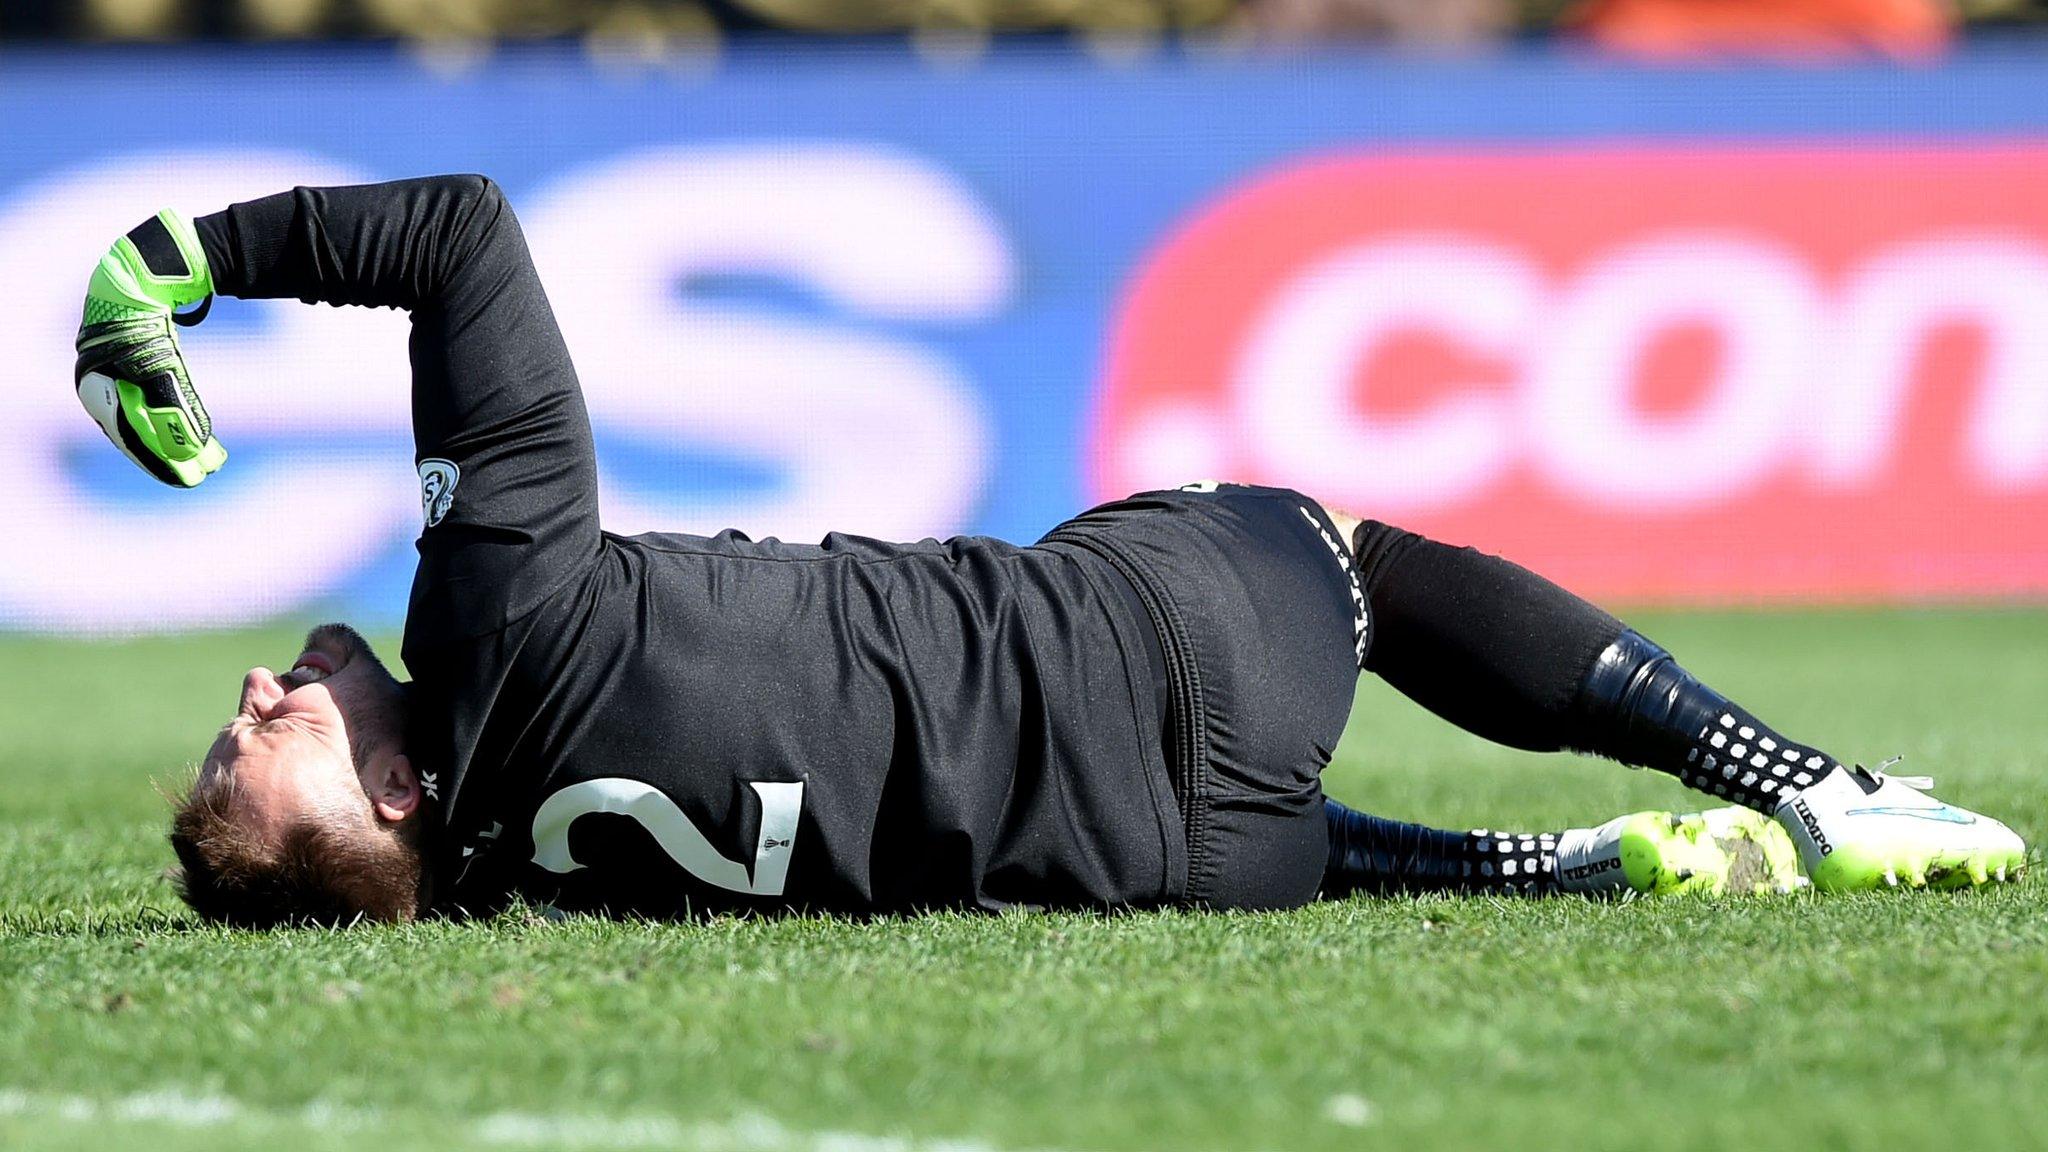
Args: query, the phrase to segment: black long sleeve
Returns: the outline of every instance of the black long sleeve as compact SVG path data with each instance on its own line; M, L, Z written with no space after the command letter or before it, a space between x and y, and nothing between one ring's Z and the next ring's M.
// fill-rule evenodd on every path
M298 189L237 205L195 221L219 294L399 308L411 313L412 418L425 521L409 617L408 646L421 628L460 637L491 632L522 615L597 560L600 544L594 443L578 379L513 212L497 186L481 176L444 176L359 186Z

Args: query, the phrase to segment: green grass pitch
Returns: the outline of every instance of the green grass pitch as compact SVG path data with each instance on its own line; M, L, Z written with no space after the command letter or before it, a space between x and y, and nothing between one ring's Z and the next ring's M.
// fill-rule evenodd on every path
M1639 1149L2039 1148L2048 1127L2048 883L1975 893L1629 903L1424 899L1330 904L1282 915L961 915L865 924L815 919L666 925L508 915L494 922L338 932L229 933L193 926L164 882L163 804L150 787L200 751L248 663L290 660L298 637L291 629L126 643L0 640L0 1149L656 1148L889 1152L992 1150ZM1677 615L1642 622L1696 670L1793 734L1866 761L1905 753L1904 771L1935 773L1945 798L2004 817L2032 841L2048 833L2048 610ZM1463 826L1552 827L1692 801L1670 780L1597 762L1509 753L1453 731L1369 682L1328 785L1336 796L1386 814Z

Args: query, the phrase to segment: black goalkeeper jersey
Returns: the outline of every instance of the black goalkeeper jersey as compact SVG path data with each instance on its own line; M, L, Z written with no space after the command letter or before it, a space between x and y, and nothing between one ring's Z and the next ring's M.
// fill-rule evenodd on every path
M478 587L438 562L440 531L456 523L473 480L466 469L447 522L428 530L404 654L415 679L418 763L434 766L445 835L439 869L442 900L481 906L508 889L566 905L659 913L749 906L868 910L1016 904L1145 905L1176 898L1185 882L1185 847L1161 751L1159 710L1141 614L1116 571L1088 552L1054 545L1026 549L980 537L905 545L834 535L815 547L738 536L598 536L584 552L544 553L516 566L517 582L551 588L512 622L468 636Z
M984 538L902 545L835 536L816 546L670 535L617 538L599 530L597 463L579 382L513 214L496 187L480 177L444 177L346 188L305 188L236 206L206 222L220 292L406 309L412 316L413 421L424 525L402 654L413 677L409 753L427 797L438 900L478 908L513 890L578 906L665 912L732 907L892 910L949 905L1145 905L1179 898L1188 874L1186 843L1161 748L1158 641L1131 586L1092 552L1056 545L1024 549Z

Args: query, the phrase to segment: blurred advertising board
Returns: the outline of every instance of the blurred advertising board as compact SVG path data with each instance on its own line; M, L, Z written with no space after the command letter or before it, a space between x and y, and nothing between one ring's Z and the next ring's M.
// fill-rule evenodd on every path
M388 623L403 606L420 506L409 455L403 316L275 302L222 302L186 345L232 462L196 493L162 491L104 445L69 393L70 341L85 273L109 239L163 204L196 212L291 185L482 170L513 196L579 366L598 435L607 527L816 537L828 528L901 538L977 531L1028 540L1089 502L1216 476L1296 486L1354 511L1511 555L1603 600L1673 603L1916 599L2048 593L2048 55L1974 54L1937 68L1656 73L1530 53L1445 64L1338 55L1279 61L1183 55L1110 65L1076 54L1005 48L978 62L939 69L897 50L754 46L709 67L609 70L569 52L507 53L454 68L376 51L0 53L0 272L8 285L12 462L0 511L0 626L65 631L175 630L313 613ZM127 113L181 94L160 120Z

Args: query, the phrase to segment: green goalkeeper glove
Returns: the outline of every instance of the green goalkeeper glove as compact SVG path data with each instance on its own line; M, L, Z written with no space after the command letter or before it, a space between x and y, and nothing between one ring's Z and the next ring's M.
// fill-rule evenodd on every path
M212 283L208 264L190 219L167 209L119 239L101 259L90 280L76 346L75 384L79 400L118 449L157 479L177 487L195 487L224 464L227 452L212 434L211 421L192 384L174 326L198 324L212 304ZM197 302L202 305L189 315L178 315L174 309Z

